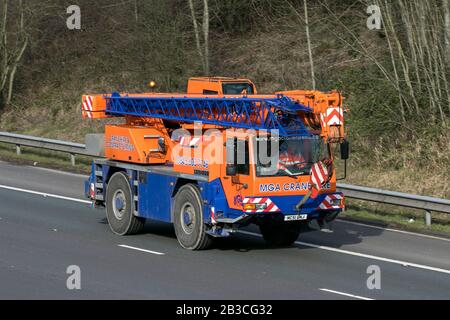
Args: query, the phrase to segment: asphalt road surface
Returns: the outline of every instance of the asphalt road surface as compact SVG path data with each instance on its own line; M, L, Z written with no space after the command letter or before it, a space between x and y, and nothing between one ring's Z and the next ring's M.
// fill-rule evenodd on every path
M18 166L0 162L0 299L301 299L450 299L450 241L444 238L425 236L337 220L333 226L333 234L316 231L301 234L295 246L277 249L267 247L255 228L249 228L227 239L220 239L212 250L196 252L184 250L178 244L171 225L154 222L147 222L145 233L135 236L120 237L111 233L106 222L104 210L92 209L83 196L83 176L32 167ZM79 266L81 290L68 290L68 266ZM380 289L368 289L367 282L372 273L367 273L369 267L380 270Z

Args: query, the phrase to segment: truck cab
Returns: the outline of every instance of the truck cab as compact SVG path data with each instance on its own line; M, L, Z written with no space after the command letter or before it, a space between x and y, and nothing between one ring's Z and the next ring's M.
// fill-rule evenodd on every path
M240 95L244 94L249 95L257 94L256 87L253 82L247 79L243 79L224 77L193 77L188 80L187 93L190 94L215 95L223 96L224 95Z

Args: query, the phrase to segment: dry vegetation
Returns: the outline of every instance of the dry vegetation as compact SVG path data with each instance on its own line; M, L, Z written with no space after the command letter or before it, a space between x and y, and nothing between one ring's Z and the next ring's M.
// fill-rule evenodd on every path
M450 137L448 133L450 109L449 81L448 6L448 1L405 0L385 1L334 1L330 0L308 1L311 57L308 52L303 0L268 0L230 1L208 0L207 29L205 23L205 0L192 0L192 8L188 0L76 1L82 9L82 31L69 31L65 26L66 8L74 1L26 1L24 30L30 39L14 79L14 93L10 102L0 110L0 130L21 132L82 142L85 133L102 131L102 123L81 120L79 101L82 93L125 90L142 91L149 80L156 80L161 91L184 91L187 77L208 73L215 75L249 77L265 92L283 89L312 88L310 58L314 61L315 84L319 90L339 89L347 98L346 103L350 109L348 127L353 151L348 182L423 194L450 197ZM381 6L384 17L384 29L370 31L366 25L368 3ZM8 37L17 37L20 24L10 23ZM13 5L9 14L11 23L21 12ZM17 52L14 43L10 42L9 52ZM197 29L193 24L193 15L196 19Z

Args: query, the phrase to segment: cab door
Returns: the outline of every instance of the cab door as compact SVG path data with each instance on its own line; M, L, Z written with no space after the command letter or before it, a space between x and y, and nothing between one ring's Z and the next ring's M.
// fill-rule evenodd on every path
M226 141L226 146L225 157L226 159L221 179L229 206L234 209L242 210L242 202L244 198L251 195L252 191L253 181L252 177L254 176L253 156L251 151L252 147L251 139L238 137L229 137Z

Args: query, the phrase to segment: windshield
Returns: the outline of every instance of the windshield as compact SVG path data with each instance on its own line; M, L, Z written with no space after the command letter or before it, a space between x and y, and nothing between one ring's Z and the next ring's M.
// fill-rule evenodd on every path
M314 137L297 137L283 140L262 138L257 139L258 150L257 151L257 164L256 171L258 176L292 176L309 175L312 165L317 162L329 158L329 154L327 146L319 136Z
M223 83L222 88L223 94L252 94L254 93L253 86L249 83Z

